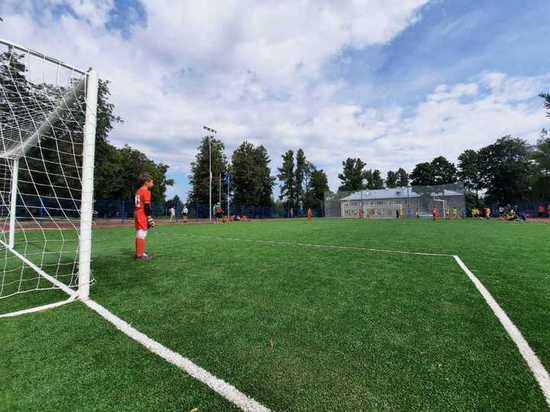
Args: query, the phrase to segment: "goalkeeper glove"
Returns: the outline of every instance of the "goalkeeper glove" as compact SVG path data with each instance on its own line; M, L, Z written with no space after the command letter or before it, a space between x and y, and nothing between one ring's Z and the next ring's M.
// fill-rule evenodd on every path
M154 228L156 224L155 223L154 218L153 220L152 216L148 216L147 220L148 224L149 229L150 228Z

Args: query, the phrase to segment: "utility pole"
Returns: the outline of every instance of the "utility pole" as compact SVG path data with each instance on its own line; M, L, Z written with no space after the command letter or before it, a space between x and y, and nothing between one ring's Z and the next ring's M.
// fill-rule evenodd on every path
M212 159L211 140L217 132L217 131L209 127L205 126L202 128L211 134L207 136L208 140L209 150L209 221L212 222Z

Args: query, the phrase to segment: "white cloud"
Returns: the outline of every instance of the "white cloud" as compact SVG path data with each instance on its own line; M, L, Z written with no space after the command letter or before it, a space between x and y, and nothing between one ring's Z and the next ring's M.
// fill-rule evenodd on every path
M45 4L52 6L64 6L66 7L79 18L83 19L94 26L101 26L106 24L109 17L109 13L114 9L114 0L92 0L94 1L86 0L46 0Z
M187 172L205 123L219 129L226 146L233 149L244 137L268 147L276 167L282 150L303 146L311 159L330 173L330 183L335 186L341 161L349 156L361 156L372 167L387 169L402 166L410 168L417 162L442 153L452 159L465 147L479 147L506 133L526 136L540 128L545 122L541 107L533 108L527 104L546 78L510 77L503 73L484 73L463 83L439 86L415 107L365 107L348 91L354 87L347 79L327 79L323 72L324 65L347 48L360 48L388 43L418 20L420 7L428 0L380 0L341 2L321 1L238 1L212 2L149 0L143 2L145 20L130 27L128 35L106 26L114 7L113 0L53 0L43 3L38 16L31 0L8 0L0 5L0 14L6 19L0 26L0 35L84 68L94 66L102 77L111 80L112 99L125 122L113 131L112 140L117 144L128 143L146 151L148 155L171 165L173 170ZM60 4L72 11L58 16Z

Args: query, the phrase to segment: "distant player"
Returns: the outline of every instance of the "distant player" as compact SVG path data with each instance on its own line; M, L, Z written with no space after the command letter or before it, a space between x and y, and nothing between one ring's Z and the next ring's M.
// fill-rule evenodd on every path
M170 223L175 222L177 222L176 217L176 211L174 207L170 207L172 208L169 208L169 213L170 217L169 221Z
M189 212L187 206L184 206L182 214L183 215L183 219L184 223L187 223L188 217Z
M307 219L308 223L311 223L312 221L313 216L313 212L311 208L308 208L307 211Z
M223 218L224 214L224 212L220 205L218 204L217 204L214 209L215 213L216 223L219 224Z
M439 216L439 212L438 208L434 207L432 209L432 217L435 222L437 220Z
M137 191L135 197L135 207L134 214L136 234L135 244L136 250L135 258L141 260L149 260L150 258L145 252L145 240L147 235L148 229L154 227L155 223L152 217L151 202L151 194L150 190L154 185L154 181L148 174L144 174L140 178L141 187Z

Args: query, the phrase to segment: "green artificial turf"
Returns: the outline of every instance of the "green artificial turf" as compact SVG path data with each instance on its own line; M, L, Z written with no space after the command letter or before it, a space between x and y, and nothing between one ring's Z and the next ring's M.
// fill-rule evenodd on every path
M93 298L146 334L190 359L274 410L546 410L543 396L519 353L473 285L451 258L371 252L365 250L309 247L302 244L331 245L456 254L475 272L522 332L548 369L550 365L550 268L550 225L476 221L373 221L317 219L310 225L303 220L254 222L225 225L177 225L157 227L149 236L149 248L156 258L148 263L132 260L132 229L99 229L94 232L94 277ZM1 321L0 343L3 357L0 376L8 378L0 389L0 406L10 410L94 410L224 410L232 407L211 390L136 345L78 302L49 312ZM0 301L0 312L61 299L59 291L24 294Z

